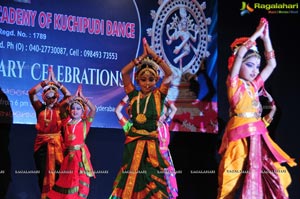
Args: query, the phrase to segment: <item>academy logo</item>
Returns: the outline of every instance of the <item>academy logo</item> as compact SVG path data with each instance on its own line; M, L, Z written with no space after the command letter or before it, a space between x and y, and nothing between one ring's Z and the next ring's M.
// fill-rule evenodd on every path
M243 1L242 4L242 6L240 10L241 10L240 15L243 16L246 14L249 14L255 10L251 7L250 6L249 4Z
M255 2L251 7L248 2L247 4L244 0L240 9L240 15L243 16L251 13L255 10L266 11L268 15L269 14L297 14L299 13L298 8L299 10L299 4L297 3L259 3Z

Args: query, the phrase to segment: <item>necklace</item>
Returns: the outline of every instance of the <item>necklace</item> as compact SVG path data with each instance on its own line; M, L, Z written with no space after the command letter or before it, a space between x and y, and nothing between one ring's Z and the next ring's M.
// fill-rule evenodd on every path
M251 92L250 85L252 83L248 82L247 82L243 80L244 85L246 89L247 93L251 99L252 101L252 105L257 108L259 105L259 103L257 99L256 99L258 94L257 93L256 91L254 94L252 90Z
M141 92L139 92L137 102L137 112L136 121L141 124L145 123L147 120L147 118L145 114L147 110L147 108L149 101L151 93L147 96L143 112L144 113L140 113L140 102Z
M47 128L49 124L52 120L53 112L51 108L46 107L45 109L44 116L45 125ZM50 117L51 118L47 119L47 109L51 110L50 111Z
M68 135L68 140L71 141L75 140L76 139L75 130L75 129L77 125L81 120L81 119L77 121L73 122L71 118L68 123L69 123L69 125L73 124L74 125L72 129L72 133Z

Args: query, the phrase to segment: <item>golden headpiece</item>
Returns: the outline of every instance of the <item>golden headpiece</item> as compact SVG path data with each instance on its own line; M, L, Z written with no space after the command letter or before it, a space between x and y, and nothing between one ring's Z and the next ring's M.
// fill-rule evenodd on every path
M82 118L85 118L87 113L86 99L84 99L84 98L80 96L79 91L81 89L82 89L81 85L79 85L77 91L75 95L70 98L72 99L68 102L68 106L67 109L69 113L70 113L73 104L76 103L80 105L83 111L83 114Z
M159 65L151 59L149 57L145 57L147 58L144 58L138 66L137 65L136 79L139 79L140 76L144 74L150 73L151 74L155 77L156 81L157 81L159 77L158 68L159 70Z
M71 101L70 99L69 106L71 110L71 106L75 103L79 104L84 111L86 107L85 108L85 103L83 99L81 97L78 96L74 97Z

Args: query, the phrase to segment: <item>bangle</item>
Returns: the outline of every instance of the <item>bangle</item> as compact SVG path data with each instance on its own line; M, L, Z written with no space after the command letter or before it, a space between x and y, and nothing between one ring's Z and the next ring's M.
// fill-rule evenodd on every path
M70 103L73 99L72 98L74 97L70 96L67 98L67 103L70 104Z
M44 88L47 84L45 79L44 81L42 81L40 85L41 85L42 88Z
M119 104L122 106L126 105L126 101L125 103L122 99Z
M135 58L135 59L132 60L135 65L138 65L140 63L140 59Z
M126 123L128 120L123 116L119 121L120 125L123 127Z
M157 64L159 64L163 61L161 57L157 56L154 58L153 59Z
M62 83L58 82L57 85L60 90L62 87Z
M272 122L273 118L270 118L269 115L267 115L263 117L266 122L270 124Z
M275 106L275 103L273 99L271 102L268 103L272 106Z
M244 45L247 49L248 51L252 46L256 45L256 42L249 39L247 41L243 43L243 47Z
M266 60L269 60L275 58L275 54L274 50L270 50L272 51L265 51L264 54Z
M267 128L269 125L271 124L269 123L265 120L265 117L262 118L263 121Z
M171 123L172 119L168 116L167 115L166 121L167 123Z
M164 59L160 58L159 59L157 62L157 64L160 64L163 60Z

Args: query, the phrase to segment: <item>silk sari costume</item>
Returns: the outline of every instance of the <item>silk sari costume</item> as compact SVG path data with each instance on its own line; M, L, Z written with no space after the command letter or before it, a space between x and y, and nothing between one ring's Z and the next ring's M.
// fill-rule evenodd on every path
M177 197L178 195L178 189L176 177L176 173L173 162L171 154L168 147L170 141L169 126L167 122L164 122L158 125L158 131L159 145L160 151L164 158L168 161L169 165L169 167L164 169L166 182L167 182L169 195L169 199L173 199ZM122 127L126 135L130 129L132 125L131 121L126 120L125 124ZM116 178L115 184L120 177L121 173L122 172L119 172Z
M39 184L41 191L41 199L46 198L46 194L50 191L56 180L57 176L54 171L58 169L63 160L62 143L61 129L62 125L59 108L57 104L53 107L49 108L44 104L40 101L36 101L32 104L37 114L37 123L35 127L37 131L37 134L34 143L34 156L36 168L41 172L38 175Z
M139 91L135 89L134 85L131 84L125 88L126 93L129 97L129 102L131 107L132 119L131 117L132 125L126 135L123 156L122 165L114 184L112 193L109 199L145 199L150 198L167 199L168 197L167 183L164 176L164 169L169 166L168 162L163 158L159 150L159 145L157 127L157 121L162 111L163 105L168 89L168 85L161 84L160 88L153 91L151 93L140 100L140 110L144 110L145 106L147 106L146 110L144 114L147 118L145 123L139 123L137 120L137 103L139 96Z
M169 193L169 197L170 199L174 199L178 197L178 189L176 177L176 173L173 162L171 154L169 148L170 139L169 124L166 122L162 122L158 125L159 141L159 147L161 152L163 156L169 163L169 167L165 169L165 177L168 185Z
M293 159L288 156L270 137L264 123L261 118L261 105L258 96L258 90L263 87L264 82L259 75L253 82L248 82L237 77L230 78L230 75L226 81L228 98L230 105L230 119L226 127L219 153L223 156L220 163L218 179L219 183L218 195L218 199L224 198L228 199L235 198L235 194L242 184L240 198L247 199L288 199L287 187L291 182L291 178L289 173L285 166L279 164L286 163L292 166L296 165Z
M82 119L77 123L73 124L69 123L70 119L69 116L64 122L64 143L65 147L64 152L64 159L62 163L61 168L59 172L59 177L52 189L48 194L48 198L53 199L80 199L88 197L89 191L90 177L95 177L90 159L90 153L88 148L85 142L86 137L90 129L91 123L92 125L93 118Z

